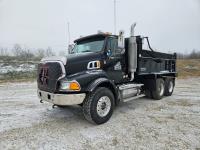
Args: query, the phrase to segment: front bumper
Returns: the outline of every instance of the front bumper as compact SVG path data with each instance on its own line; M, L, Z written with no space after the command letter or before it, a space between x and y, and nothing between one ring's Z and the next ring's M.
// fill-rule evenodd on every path
M86 95L85 93L77 94L55 94L43 91L42 91L38 89L38 96L41 100L46 101L52 103L56 105L64 105L62 106L69 105L74 105L83 103L84 100Z

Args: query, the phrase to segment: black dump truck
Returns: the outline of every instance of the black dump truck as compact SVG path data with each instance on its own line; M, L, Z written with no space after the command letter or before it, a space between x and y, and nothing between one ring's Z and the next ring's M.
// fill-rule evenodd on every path
M164 96L171 96L173 92L175 84L175 79L177 75L176 68L176 53L172 54L168 54L154 51L151 47L149 43L148 37L134 36L134 32L135 24L131 26L131 36L125 39L122 31L117 35L113 35L105 33L100 33L80 38L74 41L75 44L70 54L65 57L51 57L42 59L38 66L37 82L38 86L38 96L42 102L45 101L49 102L59 107L70 105L79 105L82 107L84 116L87 120L96 124L101 124L107 122L112 115L114 109L119 103L128 101L145 96L155 100L160 100ZM148 50L143 49L143 43L147 41L149 48Z

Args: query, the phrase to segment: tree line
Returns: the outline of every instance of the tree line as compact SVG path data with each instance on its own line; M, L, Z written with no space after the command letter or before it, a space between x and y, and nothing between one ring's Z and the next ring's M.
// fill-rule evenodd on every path
M177 58L180 59L200 59L200 51L195 49L193 49L190 53L186 54L182 53L177 53Z
M1 59L5 60L9 59L22 60L22 61L25 60L39 60L44 57L56 56L56 55L52 48L50 47L45 48L47 49L40 48L32 50L29 48L23 47L19 44L15 44L11 50L9 50L6 48L0 47L0 55ZM60 51L58 55L60 55L62 56L66 54L64 51Z
M9 49L0 47L0 58L3 59L10 59L25 60L39 60L44 57L54 56L56 55L52 48L51 47L47 47L46 49L39 48L34 50L34 51L28 48L25 48L23 47L19 44L15 44L11 50L12 51L8 51L8 50ZM184 54L186 53L177 53L177 58L180 59L200 59L200 51L195 49L193 49L190 53ZM67 52L64 51L60 51L58 55L62 56L66 55ZM67 49L65 50L67 51Z

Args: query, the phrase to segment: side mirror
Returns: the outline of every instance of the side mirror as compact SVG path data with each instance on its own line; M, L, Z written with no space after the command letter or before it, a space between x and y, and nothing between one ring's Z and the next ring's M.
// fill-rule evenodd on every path
M124 49L124 31L121 30L119 33L118 40L118 48Z
M119 47L118 47L116 51L117 54L124 54L125 52L125 48Z
M107 57L111 57L112 53L112 51L110 49L106 51L106 55Z
M69 46L68 44L68 54L73 54L74 53L73 48L74 50L74 44L70 44Z

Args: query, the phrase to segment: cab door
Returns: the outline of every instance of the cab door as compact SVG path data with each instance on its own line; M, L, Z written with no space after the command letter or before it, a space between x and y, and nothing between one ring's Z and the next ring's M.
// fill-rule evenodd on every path
M123 69L123 62L124 58L123 49L118 48L118 41L117 37L110 37L107 39L106 50L106 55L107 55L105 67L105 71L106 71L108 75L111 80L114 80L115 83L119 83L123 82L123 74L124 76Z

